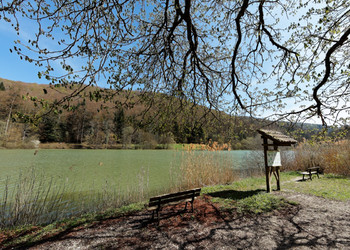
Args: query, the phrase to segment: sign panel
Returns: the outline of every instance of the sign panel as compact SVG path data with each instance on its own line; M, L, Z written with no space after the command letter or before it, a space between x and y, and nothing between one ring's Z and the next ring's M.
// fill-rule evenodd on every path
M268 150L267 153L268 165L269 167L273 167L282 166L281 163L281 159L280 152L277 150Z

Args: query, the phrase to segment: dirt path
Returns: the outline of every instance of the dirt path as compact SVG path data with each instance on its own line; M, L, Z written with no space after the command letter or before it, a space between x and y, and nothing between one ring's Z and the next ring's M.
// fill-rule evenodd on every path
M167 208L162 214L162 219L159 226L155 223L149 223L150 213L143 212L123 218L107 220L88 228L72 232L68 232L48 241L41 243L31 249L93 249L98 248L107 249L142 249L146 248L177 249L239 249L243 248L256 249L350 249L350 202L344 202L332 201L308 195L289 192L274 193L297 202L300 206L292 206L280 211L276 211L268 215L248 216L240 216L236 214L225 214L221 212L211 203L203 199L196 200L195 207L195 213L174 214L180 207Z

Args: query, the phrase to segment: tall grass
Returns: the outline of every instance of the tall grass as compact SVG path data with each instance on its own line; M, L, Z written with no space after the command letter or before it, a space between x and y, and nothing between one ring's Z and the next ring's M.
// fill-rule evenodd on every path
M215 142L210 142L210 144L200 146L201 150L200 151L196 150L199 146L189 145L182 153L182 159L179 171L173 184L177 189L186 189L205 186L230 183L238 179L237 173L228 157L223 154L222 150L229 150L226 145L220 145Z
M306 141L300 144L296 147L294 151L295 157L287 161L286 168L290 170L303 170L307 168L316 166L320 166L325 173L330 173L348 176L350 176L350 142L346 140L335 142L327 142L311 143Z
M7 178L0 186L3 187L3 192L0 196L0 228L7 228L16 226L46 224L57 220L79 215L90 212L102 212L113 208L117 208L135 202L139 202L144 200L150 195L148 191L148 171L142 168L137 175L138 185L122 186L116 181L107 181L101 186L97 187L92 184L90 191L81 192L75 185L73 180L52 178L45 176L33 168L26 173L21 172L16 180L10 180Z
M33 168L29 173L20 173L15 185L10 185L9 179L7 178L3 186L4 190L0 207L0 227L5 227L21 225L42 223L44 221L50 222L60 218L60 212L68 205L61 201L63 201L65 191L65 187L64 183L59 184L54 182L52 178L46 179L39 175Z

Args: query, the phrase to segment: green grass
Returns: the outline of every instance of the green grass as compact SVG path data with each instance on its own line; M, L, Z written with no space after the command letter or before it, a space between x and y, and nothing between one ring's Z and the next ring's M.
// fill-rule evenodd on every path
M274 196L274 195L262 192L260 192L242 199L238 198L240 197L224 198L216 197L212 199L212 202L219 203L221 209L225 211L231 212L236 211L242 214L258 214L275 210L283 207L289 204L296 204L288 201L282 198Z
M220 204L221 209L228 211L236 211L240 213L250 213L257 214L271 211L285 206L289 204L296 204L276 196L270 193L266 193L266 181L265 176L262 177L248 178L233 183L229 185L220 185L202 188L202 193L212 196L212 202ZM285 181L289 181L296 177L294 173L282 173L281 178ZM274 179L273 178L270 184L275 185Z
M272 211L276 209L281 208L291 203L282 198L266 193L259 193L259 194L252 196L246 198L238 201L237 204L237 209L239 213L252 213L256 214L266 212Z
M207 187L202 188L202 193L209 193L219 191L227 190L246 191L260 189L266 190L266 180L265 176L260 176L262 177L256 177L243 179L232 183L233 184L225 185L219 185ZM281 181L284 182L288 182L294 179L299 176L297 172L282 172L281 175ZM271 183L272 189L276 188L276 183L274 177L271 179Z
M282 207L288 204L295 204L272 194L266 194L266 181L265 177L250 178L244 179L233 183L229 185L220 185L202 188L202 193L208 194L212 196L212 201L219 203L221 208L228 211L233 210L242 213L261 213L271 211ZM317 177L312 180L302 181L302 176L297 172L281 172L281 187L282 191L293 191L321 197L328 199L343 201L350 201L350 178L331 174L323 175L322 174L320 180ZM272 190L276 188L275 178L273 177L271 181Z
M288 182L281 187L285 190L292 190L298 192L309 194L321 197L328 199L343 201L350 201L350 178L348 177L330 174L321 175L319 179L317 177L313 177L313 180L300 181ZM300 175L296 175L298 176L302 179Z

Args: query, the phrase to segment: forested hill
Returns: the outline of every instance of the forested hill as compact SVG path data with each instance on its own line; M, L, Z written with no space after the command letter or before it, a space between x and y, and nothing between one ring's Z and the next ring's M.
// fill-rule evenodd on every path
M232 117L220 112L212 113L202 106L183 105L176 107L170 113L168 109L162 112L149 110L141 103L134 103L130 105L122 105L125 96L116 96L107 100L101 95L100 91L110 91L92 87L86 88L80 95L65 102L57 109L49 111L50 103L57 102L73 90L62 87L53 87L46 85L13 81L0 78L0 147L30 147L32 141L38 140L42 143L55 142L80 144L89 147L105 147L109 148L126 147L133 144L143 148L154 148L175 143L206 143L210 140L228 144L234 149L249 149L261 146L260 138L256 136L256 129L262 126L262 122L250 118L238 117ZM38 119L31 122L25 117L37 117ZM157 104L162 107L162 102Z

